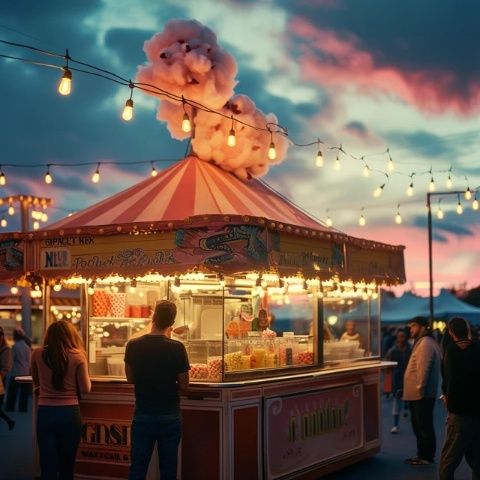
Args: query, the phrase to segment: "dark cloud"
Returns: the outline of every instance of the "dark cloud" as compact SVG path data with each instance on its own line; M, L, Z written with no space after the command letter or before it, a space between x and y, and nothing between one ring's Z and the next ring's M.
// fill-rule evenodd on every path
M459 216L454 212L445 212L445 219L439 220L433 217L432 220L432 237L434 242L449 243L448 234L453 234L459 237L472 237L474 232L470 225L475 225L475 221L474 217L479 214L475 212L470 212L467 210L463 215ZM427 215L416 216L411 223L416 227L423 229L427 231L428 226L427 219ZM432 212L434 216L436 214Z

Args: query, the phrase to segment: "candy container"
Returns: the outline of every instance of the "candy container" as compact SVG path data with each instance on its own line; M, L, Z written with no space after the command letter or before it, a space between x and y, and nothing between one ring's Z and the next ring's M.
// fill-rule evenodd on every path
M208 358L207 364L208 368L208 379L215 381L221 381L223 366L224 368L224 363L221 356L213 356Z
M208 373L209 373L207 364L199 363L191 363L191 368L189 372L189 376L190 380L194 381L195 380L207 379L208 377Z

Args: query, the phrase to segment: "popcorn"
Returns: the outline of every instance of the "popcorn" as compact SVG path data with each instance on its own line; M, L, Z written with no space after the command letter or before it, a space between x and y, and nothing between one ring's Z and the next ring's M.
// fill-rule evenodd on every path
M301 352L303 353L298 353L295 363L297 364L304 365L310 365L314 363L314 356L313 352Z
M226 354L225 357L226 369L230 371L236 370L240 370L242 367L242 353L240 352L231 352L233 353Z
M199 363L193 363L189 372L189 376L190 380L196 380L207 379L208 377L208 373L209 373L207 364Z
M224 362L221 356L213 356L208 358L207 364L208 370L208 380L221 381L222 372L225 367Z

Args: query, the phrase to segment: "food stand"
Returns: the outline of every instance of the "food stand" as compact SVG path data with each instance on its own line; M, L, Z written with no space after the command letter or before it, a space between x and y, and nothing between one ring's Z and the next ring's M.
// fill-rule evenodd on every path
M380 372L384 364L379 360L379 285L405 282L403 248L352 237L321 224L257 179L245 182L211 164L190 156L154 177L52 225L49 229L12 236L23 245L25 270L44 280L46 312L49 308L48 291L55 284L81 290L82 335L87 346L93 389L82 401L83 433L77 460L77 478L126 478L129 464L130 426L134 402L133 387L125 382L123 363L124 343L147 330L154 304L165 297L177 303L178 339L185 343L192 367L190 392L181 401L184 426L179 465L181 479L261 479L314 478L376 453L380 446ZM363 301L368 314L356 326L363 340L355 342L339 341L343 315ZM261 309L269 313L268 327L259 323ZM154 478L157 468L154 457L149 473Z

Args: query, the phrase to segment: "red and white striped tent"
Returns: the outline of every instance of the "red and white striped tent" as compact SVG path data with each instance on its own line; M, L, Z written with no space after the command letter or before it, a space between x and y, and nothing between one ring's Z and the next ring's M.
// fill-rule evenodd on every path
M156 177L151 177L123 191L49 226L48 230L119 225L136 225L153 222L181 222L192 217L213 216L239 216L258 217L299 227L327 232L332 230L307 214L259 180L255 179L245 182L214 165L190 156L159 173Z
M178 274L197 269L217 272L234 273L249 271L276 271L283 274L295 274L300 272L307 276L372 281L394 284L405 282L403 246L394 246L352 237L324 225L258 179L243 181L214 165L189 156L161 172L125 190L53 224L46 229L14 236L25 241L25 270L37 273L47 278L55 278L76 275L142 274L153 272L165 274Z

